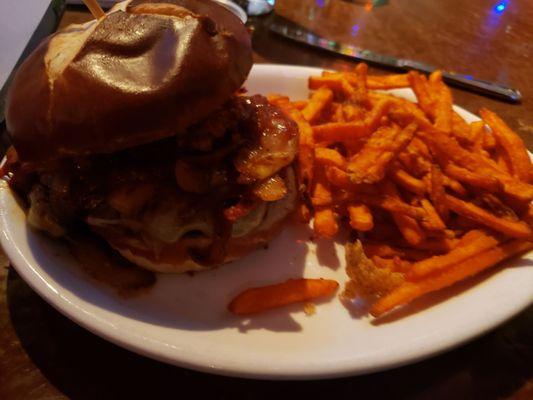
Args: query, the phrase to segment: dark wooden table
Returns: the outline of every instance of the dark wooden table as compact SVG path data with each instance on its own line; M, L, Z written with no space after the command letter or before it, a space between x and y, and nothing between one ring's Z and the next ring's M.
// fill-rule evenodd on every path
M221 399L247 399L288 397L301 398L342 398L489 399L504 398L533 399L533 306L497 329L466 345L429 360L414 365L361 377L309 382L269 382L224 378L181 369L147 359L110 344L79 327L47 305L25 284L13 269L5 267L0 270L0 399L113 398L160 398L186 396ZM500 12L495 9L496 0L454 0L440 1L418 0L389 0L387 5L368 10L356 1L320 0L277 0L276 9L281 15L324 34L387 54L407 57L448 69L515 86L523 92L524 100L521 105L510 105L460 91L454 91L456 103L475 113L481 105L494 109L522 135L529 148L533 150L533 9L527 0L504 1L507 7ZM254 30L255 62L287 63L343 69L352 68L354 63L294 44L268 32L271 16L252 19L249 24ZM60 25L87 20L90 16L80 9L68 9Z

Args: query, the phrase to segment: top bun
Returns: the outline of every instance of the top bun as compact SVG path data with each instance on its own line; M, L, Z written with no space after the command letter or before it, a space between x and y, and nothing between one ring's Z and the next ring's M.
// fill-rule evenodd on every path
M7 127L20 159L24 161L45 161L62 157L98 153L109 153L181 133L219 107L238 90L246 78L252 64L252 53L249 33L238 17L219 4L206 0L171 0L151 1L134 0L117 3L104 18L79 25L72 25L44 40L22 64L15 75L7 97L6 115Z

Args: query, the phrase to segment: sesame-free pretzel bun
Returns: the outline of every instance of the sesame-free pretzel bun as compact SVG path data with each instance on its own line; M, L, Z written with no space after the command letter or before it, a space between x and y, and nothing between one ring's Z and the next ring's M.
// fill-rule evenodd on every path
M108 12L105 18L78 25L72 25L48 38L25 60L16 73L8 94L6 110L7 128L20 159L24 161L45 161L62 157L112 152L179 134L218 108L240 88L252 65L250 36L246 28L239 19L224 7L208 0L174 0L152 1L132 0L119 3Z

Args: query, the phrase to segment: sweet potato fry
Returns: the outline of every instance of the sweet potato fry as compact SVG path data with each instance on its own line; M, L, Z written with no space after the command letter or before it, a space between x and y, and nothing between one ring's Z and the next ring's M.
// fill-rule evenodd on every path
M421 227L415 219L405 213L395 212L391 212L393 218L404 238L409 244L415 245L420 243L425 239L425 235ZM401 202L397 189L392 182L386 181L382 186L385 194L392 199Z
M411 245L412 247L416 249L430 251L437 254L443 254L449 252L457 246L458 241L457 239L441 238L428 238L423 241L415 245ZM409 245L406 241L405 245Z
M374 132L379 125L381 120L387 113L390 109L394 103L389 99L387 98L381 101L380 101L374 106L365 119L365 124L370 132Z
M412 218L402 214L394 213L393 218L400 231L407 242L412 245L417 245L425 239L425 234L416 220Z
M315 147L315 162L322 165L333 166L343 169L346 167L347 163L346 159L337 151L333 149L319 147Z
M303 116L307 121L311 123L318 119L324 109L330 105L333 99L333 93L329 88L322 87L313 93L307 105L301 112Z
M428 217L421 221L421 225L426 229L430 231L443 231L447 228L445 224L439 215L430 201L423 197L420 201L421 206L425 211Z
M371 76L367 76L367 85L368 89L376 90L380 90L409 87L409 82L407 74L399 74L395 75Z
M315 174L315 178L313 182L313 185L311 193L311 202L313 206L330 206L333 202L333 196L329 181L326 178L325 174L323 170L318 170Z
M444 171L447 175L459 181L470 185L474 187L480 188L488 191L492 193L500 192L503 188L503 186L499 180L492 176L483 175L475 172L470 171L466 169L450 163L445 166Z
M348 213L350 226L355 230L364 232L373 229L374 225L372 214L370 210L366 205L362 204L354 204L347 206Z
M356 82L352 83L355 89L355 99L356 103L365 108L369 108L370 104L367 94L367 77L368 67L365 63L360 63L356 66L355 70L357 78Z
M411 269L407 274L407 279L412 281L415 280L419 280L428 275L444 269L461 262L471 257L473 257L481 253L498 245L500 241L492 235L477 230L478 233L475 238L466 243L462 240L457 247L445 255L435 256L413 264Z
M342 84L341 77L338 75L332 74L334 75L322 76L310 76L308 80L308 88L312 90L317 90L323 87L326 87L334 91L338 92L342 92Z
M434 128L428 117L420 106L403 99L401 99L400 102L401 108L410 118L409 123L415 122L419 126L421 130L430 130Z
M337 234L339 229L337 221L334 213L331 207L326 207L315 210L314 223L314 230L317 236L331 239Z
M416 178L411 175L397 165L389 171L390 176L396 184L402 187L412 193L420 195L424 195L427 189L424 181Z
M407 148L407 150L415 153L419 155L425 159L426 160L431 160L432 156L428 147L421 139L415 136L412 140Z
M452 129L453 112L452 107L452 97L450 89L442 82L442 71L434 71L429 78L429 84L433 93L434 114L435 122L435 127L440 130L447 133L451 133Z
M527 211L522 215L522 219L531 226L533 226L533 204L530 203L528 206Z
M401 259L412 261L419 261L431 257L433 254L429 251L406 248L395 247L385 243L373 242L366 242L363 244L365 253L369 257L378 256L382 258L391 258L398 257Z
M392 310L397 307L404 305L421 296L430 292L436 291L479 273L511 257L529 250L533 249L533 243L516 240L512 240L464 261L456 264L446 269L441 273L416 282L405 282L390 293L373 304L371 311L372 316L378 317Z
M429 150L427 150L427 146L416 137L415 136L404 151L399 153L398 159L410 174L418 178L423 177L431 171L432 159L431 155L429 155ZM420 141L427 151L428 154L423 153L415 143ZM426 189L427 191L427 184Z
M415 71L410 71L408 74L408 78L410 85L416 96L418 101L418 106L428 115L432 118L434 118L435 114L434 100L432 95L431 95L426 77Z
M333 295L339 286L337 282L333 280L323 279L290 279L285 282L277 284L247 289L235 297L228 306L228 310L233 314L238 315L250 315L257 314L272 309L299 302L309 301L320 297L324 297Z
M326 177L331 184L337 187L346 189L353 186L349 178L347 173L343 170L335 166L325 167L325 173Z
M386 196L363 193L359 193L355 192L352 196L354 200L374 207L378 207L390 212L404 215L415 220L423 220L426 216L425 211L419 207L415 207L405 203L398 196L384 195Z
M475 121L470 124L470 136L472 144L472 149L476 152L480 152L483 148L483 142L485 134L485 124L481 121Z
M416 124L412 124L401 130L394 127L385 127L381 128L374 133L365 144L362 150L350 160L347 169L348 174L353 183L372 183L379 182L384 176L387 168L390 163L395 157L408 143L412 138L417 128Z
M396 75L368 76L366 80L368 89L376 90L380 90L409 87L409 82L406 74L398 74ZM333 90L341 91L342 89L340 79L341 73L329 73L328 75L322 76L313 76L309 77L308 84L309 89L315 90L325 86ZM348 81L353 85L356 78L353 73L347 74Z
M362 109L361 108L350 103L351 104L346 104L342 106L342 109L343 117L346 121L350 122L363 121L364 119L364 113Z
M458 195L462 197L466 196L467 195L467 191L465 188L461 183L454 179L442 173L443 177L443 185L448 188L450 189Z
M508 157L507 155L501 147L497 147L494 151L493 157L496 164L499 169L505 173L511 175L512 173L512 167L511 162Z
M298 100L300 101L296 101L292 102L292 104L297 110L301 111L307 106L309 102L306 100Z
M279 107L284 108L290 105L290 100L288 96L277 94L272 94L267 97L267 98L269 102L270 103Z
M484 108L480 109L480 114L484 121L491 129L493 134L504 151L510 162L513 176L525 182L528 182L530 178L531 162L522 139L498 116L493 112L487 109Z
M367 136L371 133L368 128L364 123L358 122L337 123L333 122L320 125L313 126L314 137L317 142L326 141L334 142L336 141L340 142L357 140Z
M489 159L487 159L480 154L470 152L459 145L455 138L449 137L439 130L435 130L430 133L424 132L420 134L423 140L438 151L456 164L464 168L487 175L492 175L502 183L504 192L509 195L522 201L531 201L533 198L533 186L513 178L502 171Z
M449 218L449 213L448 208L445 197L444 180L443 176L440 169L436 165L432 164L430 174L430 181L429 196L437 212L444 221L447 221Z
M490 151L494 150L497 144L495 136L490 132L486 129L485 132L483 139L483 148L488 151Z
M452 133L462 144L469 145L473 143L470 127L467 123L457 112L453 111L452 116Z
M532 239L533 237L531 228L525 223L520 221L512 221L498 217L471 203L461 200L450 195L446 195L446 202L449 208L449 209L462 216L468 218L488 227L511 237L525 239Z
M340 78L341 84L341 88L342 92L344 95L345 99L349 100L350 101L356 102L356 91L354 87L346 78L347 77L343 76Z
M479 239L480 238L485 237L489 234L484 230L478 229L473 229L471 230L470 230L462 236L457 244L457 247L461 246L465 246Z
M343 111L343 106L342 104L333 102L330 107L331 107L331 121L333 122L337 122L341 123L346 122L346 120Z
M291 106L285 106L285 110L296 123L297 123L299 131L299 142L298 165L298 179L304 188L310 186L314 175L314 138L313 131L310 125L302 115L300 111Z
M516 213L513 208L503 202L501 199L494 195L489 193L481 193L477 198L477 200L482 202L482 205L486 207L490 212L496 216L512 221L518 221L519 219ZM514 204L518 208L523 209L525 205L520 205Z

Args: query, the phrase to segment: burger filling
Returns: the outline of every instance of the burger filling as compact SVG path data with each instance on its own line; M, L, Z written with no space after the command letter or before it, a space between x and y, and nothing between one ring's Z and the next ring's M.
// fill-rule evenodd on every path
M11 185L29 204L28 221L31 225L55 237L65 236L72 230L87 226L104 237L115 247L125 246L151 252L156 257L164 248L179 242L188 242L190 255L198 262L206 265L221 263L225 257L225 243L231 238L245 237L260 229L274 212L279 212L281 207L285 213L295 205L294 178L290 167L297 150L297 128L294 122L261 96L246 97L237 95L209 117L189 129L186 134L111 154L101 154L67 158L40 164L18 161L14 150L9 151L4 169Z

